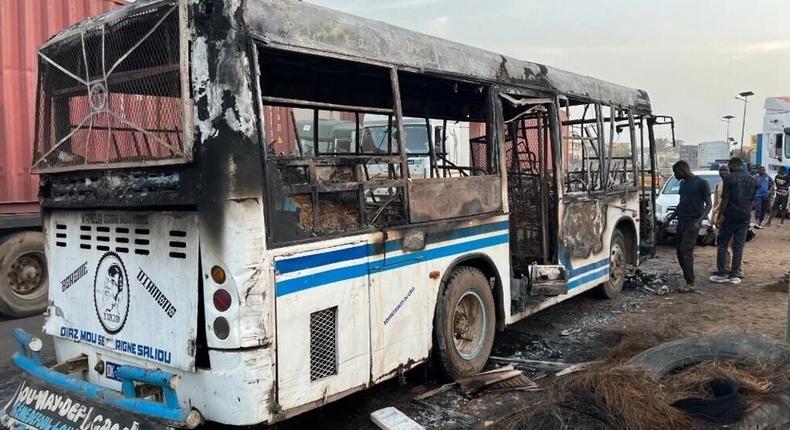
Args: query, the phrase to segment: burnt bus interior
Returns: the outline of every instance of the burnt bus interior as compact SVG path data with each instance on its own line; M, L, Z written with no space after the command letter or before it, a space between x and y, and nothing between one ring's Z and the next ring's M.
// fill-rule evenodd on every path
M557 264L559 196L554 176L561 175L562 195L566 201L606 199L617 200L640 190L648 212L650 193L640 186L641 172L651 173L645 164L654 165L644 132L645 119L626 109L578 99L546 97L540 98L503 94L491 85L405 71L394 72L382 66L258 46L257 55L259 65L269 218L279 227L269 231L272 247L357 232L501 211L500 158L504 157L510 216L512 266L516 275L525 274L531 264ZM449 156L447 133L459 123L469 130L466 163ZM498 130L504 135L505 153L499 155L496 143ZM377 127L367 125L370 117L380 118ZM421 173L413 168L421 159L425 166ZM643 223L652 217L642 216Z
M266 152L265 157L270 219L281 228L270 230L272 246L277 246L317 238L407 224L411 222L445 219L444 213L430 213L420 199L431 182L444 183L482 176L496 177L498 170L496 149L487 126L489 107L489 89L483 85L438 78L405 72L394 73L384 67L273 49L260 49L258 54L260 69L260 85ZM460 165L449 159L445 144L448 125L463 121L476 134L469 144L472 155L468 165ZM428 160L426 175L407 182L409 165L420 159ZM369 117L383 118L377 127L364 126ZM405 125L403 117L420 120L417 124ZM396 102L401 103L402 118L397 114ZM468 211L480 210L486 204L479 204ZM434 128L431 123L440 121L444 126Z

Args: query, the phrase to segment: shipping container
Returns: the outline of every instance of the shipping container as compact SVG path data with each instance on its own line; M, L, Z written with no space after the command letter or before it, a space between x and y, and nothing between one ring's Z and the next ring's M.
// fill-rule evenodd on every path
M679 145L679 160L686 161L691 168L694 169L698 167L698 151L699 149L697 145Z
M121 0L0 0L0 313L19 316L41 312L46 304L47 273L44 258L37 198L38 178L30 173L34 139L34 120L37 81L38 47L57 32L80 21L126 3Z
M698 146L698 167L703 167L707 168L709 167L718 160L729 158L730 154L729 145L726 141L709 141L705 142L701 142Z

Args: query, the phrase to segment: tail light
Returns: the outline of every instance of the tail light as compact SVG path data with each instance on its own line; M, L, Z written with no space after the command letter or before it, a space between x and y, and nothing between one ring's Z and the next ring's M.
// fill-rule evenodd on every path
M230 294L227 290L223 289L219 289L214 292L213 297L213 304L216 310L220 312L223 312L229 309L232 303L232 298Z

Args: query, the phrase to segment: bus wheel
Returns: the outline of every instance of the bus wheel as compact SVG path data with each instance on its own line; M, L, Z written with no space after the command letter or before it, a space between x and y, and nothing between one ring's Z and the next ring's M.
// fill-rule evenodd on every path
M437 303L434 325L435 337L439 359L446 374L452 379L457 379L472 376L480 372L486 364L492 348L495 331L495 307L493 295L488 281L480 270L470 267L459 267L452 272Z
M615 230L612 237L610 253L609 280L598 287L598 293L601 298L612 299L618 297L623 287L625 279L627 262L625 253L626 249L624 236L620 230Z
M0 239L0 313L15 317L21 317L43 313L47 305L48 275L44 250L44 235L39 232L21 232Z

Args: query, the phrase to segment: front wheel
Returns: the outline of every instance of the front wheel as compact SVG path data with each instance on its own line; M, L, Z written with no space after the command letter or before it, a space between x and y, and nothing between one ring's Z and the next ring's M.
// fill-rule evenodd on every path
M23 317L42 313L46 309L47 300L48 275L44 247L44 235L39 232L21 232L0 239L0 313L13 317Z
M459 267L452 272L438 301L436 307L434 326L435 344L438 353L438 357L447 376L454 380L475 375L483 369L489 357L493 344L495 332L495 307L492 291L486 278L480 270L470 267Z
M622 290L625 279L627 262L626 255L626 249L624 236L620 230L615 230L613 234L610 249L609 280L598 287L598 294L601 298L612 299L618 297Z

